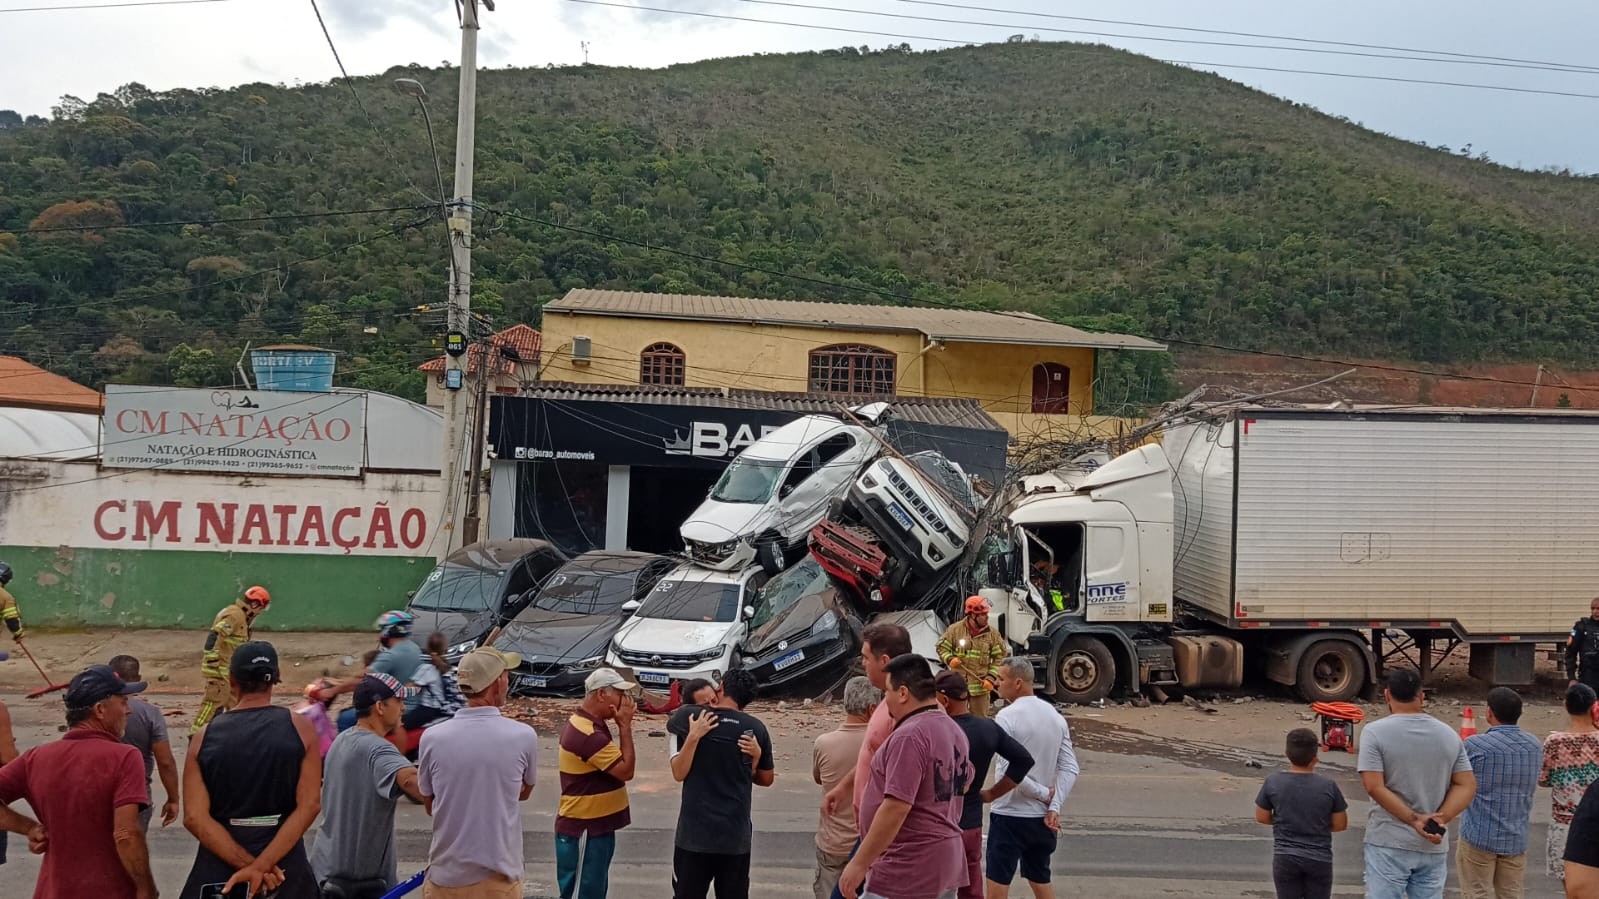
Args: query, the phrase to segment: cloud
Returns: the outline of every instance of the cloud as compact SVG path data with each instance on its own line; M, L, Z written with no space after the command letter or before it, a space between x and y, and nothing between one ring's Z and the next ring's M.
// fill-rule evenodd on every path
M430 0L384 0L378 3L371 0L319 0L336 42L342 38L359 39L381 32L394 20L407 20L421 25L430 31L441 34L458 28L458 20L448 5Z

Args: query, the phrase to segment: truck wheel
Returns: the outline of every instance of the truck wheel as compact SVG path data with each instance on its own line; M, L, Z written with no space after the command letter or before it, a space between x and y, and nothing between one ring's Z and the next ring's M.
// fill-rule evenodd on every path
M781 537L774 534L761 538L756 546L758 562L768 575L775 575L786 569L786 551Z
M1057 685L1054 697L1057 701L1084 704L1103 699L1111 692L1116 680L1116 666L1114 657L1109 648L1100 640L1087 636L1071 636L1061 647L1055 656L1055 670Z
M1295 686L1300 695L1308 702L1337 702L1348 701L1356 697L1365 685L1366 671L1365 661L1360 651L1349 643L1337 640L1323 640L1308 647L1299 661Z

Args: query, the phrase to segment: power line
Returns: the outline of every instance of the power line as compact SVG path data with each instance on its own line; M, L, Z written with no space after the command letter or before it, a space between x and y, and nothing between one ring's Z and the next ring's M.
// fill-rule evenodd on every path
M1011 29L1020 28L1052 33L1105 38L1218 47L1239 48L1461 65L1474 65L1580 74L1599 74L1599 69L1577 69L1556 64L1547 64L1406 55L1399 55L1362 50L1256 44L1239 42L1169 37L1071 29L1015 23L995 22L923 16L875 10L799 3L792 0L739 0L750 4L883 17L946 24L970 25Z
M379 142L379 146L414 192L441 209L446 198L431 198L416 185L405 168L394 155L389 142L378 127L361 98L359 93L344 64L319 8L317 0L309 0L323 35L347 86L357 106Z
M1331 72L1205 61L1185 60L1148 56L1151 60L1178 65L1230 69L1254 70L1438 86L1591 99L1599 99L1599 94L1515 87L1490 84ZM566 2L630 10L789 27L896 39L926 41L961 46L975 45L978 41L843 27L667 8L634 5L606 0L566 0Z
M1170 25L1137 21L1099 18L989 7L932 0L897 0L901 3L1070 21L1074 21L1206 34L1284 41L1397 52L1544 66L1583 72L1599 72L1599 67L1541 60L1348 41L1309 38L1286 35L1258 33L1198 27Z
M336 247L326 252L313 256L300 258L280 265L259 269L233 277L210 282L203 288L214 288L236 283L266 274L329 258L342 252L380 240L426 224L433 219L431 215L426 218L396 226L372 236ZM158 297L186 295L202 288L199 284L179 289L142 294L136 297L116 297L70 305L52 305L45 311L52 312L101 306L131 300L139 302ZM19 315L32 316L38 310L28 309L0 310L0 315Z
M273 214L232 218L177 220L149 222L128 222L111 225L92 225L10 229L0 228L0 234L16 234L20 235L153 228L177 226L200 226L296 220L311 218L329 218L373 214L414 211L433 208L429 206L410 205L368 208L364 209Z
M1040 320L1035 316L1011 311L975 309L966 306L870 287L792 273L668 247L574 226L561 224L497 208L474 206L487 212L512 219L695 260L742 270L758 272L800 282L891 299L902 305L988 312L992 314L1018 318L1035 323ZM1222 351L1244 355L1253 355L1323 364L1428 376L1453 380L1476 381L1529 387L1537 385L1530 381L1434 371L1416 368L1283 352L1256 350L1221 344L1153 334L1151 339L1167 343ZM1073 325L1083 331L1111 333L1105 330ZM1578 390L1599 391L1599 387L1573 387ZM569 0L569 2L588 2L588 0Z
M228 0L135 0L135 2L81 4L54 6L0 8L0 13L41 12L108 9L138 7L153 7L228 2Z

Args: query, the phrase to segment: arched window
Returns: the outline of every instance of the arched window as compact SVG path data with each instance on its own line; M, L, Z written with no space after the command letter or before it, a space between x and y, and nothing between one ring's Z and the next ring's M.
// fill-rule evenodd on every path
M1052 362L1038 363L1033 367L1032 412L1047 414L1064 414L1068 412L1070 369L1066 366Z
M683 386L685 382L685 353L678 347L668 342L659 342L646 347L640 356L640 385Z
M834 394L864 396L894 395L896 358L895 354L876 347L865 345L831 345L815 349L809 354L809 391Z

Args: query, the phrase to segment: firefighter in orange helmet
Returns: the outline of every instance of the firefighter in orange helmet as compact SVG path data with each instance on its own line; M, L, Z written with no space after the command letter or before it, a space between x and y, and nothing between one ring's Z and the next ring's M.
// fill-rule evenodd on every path
M207 724L218 712L233 707L234 697L229 679L229 667L234 650L251 639L251 625L256 617L267 609L271 601L270 592L257 584L246 589L240 598L218 613L208 633L201 664L201 671L205 681L205 692L201 707L191 727L190 734L195 733Z

